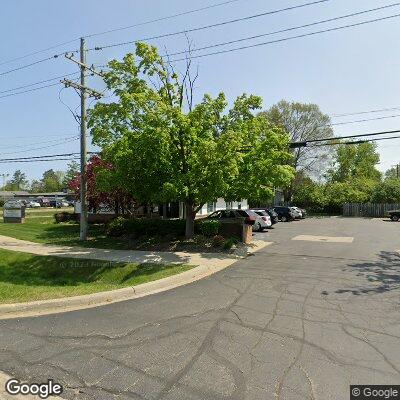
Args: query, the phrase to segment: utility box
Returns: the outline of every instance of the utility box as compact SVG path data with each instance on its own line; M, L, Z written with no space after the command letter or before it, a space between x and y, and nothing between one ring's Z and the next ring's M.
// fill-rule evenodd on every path
M9 200L4 204L3 213L3 219L4 223L24 223L25 221L25 207L21 202L14 200Z

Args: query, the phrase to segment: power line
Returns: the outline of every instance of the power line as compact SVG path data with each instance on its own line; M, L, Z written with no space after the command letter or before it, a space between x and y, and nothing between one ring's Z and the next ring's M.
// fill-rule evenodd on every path
M5 95L0 96L0 100L2 98L10 97L35 91L40 90L51 87L56 86L60 84L58 81L57 83L55 83L39 87L27 90L14 93L10 93Z
M218 23L203 26L169 33L164 34L135 40L122 42L106 45L101 46L97 46L88 49L88 51L99 50L120 46L131 44L142 41L147 41L167 37L175 36L189 33L212 28L223 26L234 23L253 19L268 15L271 15L283 12L301 8L308 6L314 5L326 2L330 0L317 0L315 1L298 5L275 10L269 11L248 16L225 21Z
M170 19L177 17L199 12L210 9L237 2L242 0L230 0L208 6L203 7L192 10L150 20L145 21L132 25L119 28L111 29L106 31L90 34L83 37L87 38L106 34L145 25ZM39 50L20 56L0 62L0 66L27 58L59 47L78 41L81 37L77 37L77 38L70 40Z
M198 55L190 56L183 58L172 60L170 61L173 62L186 61L189 59L194 59L233 52L272 44L283 42L291 40L315 35L330 32L336 31L353 27L360 26L376 22L395 18L400 16L400 14L395 14L389 16L361 22L342 26L327 29L289 37L255 44L246 46L243 46L227 50L223 50L204 54Z
M218 43L198 48L191 49L190 52L195 52L208 49L227 45L241 42L255 39L276 34L281 33L292 31L321 24L335 21L356 16L364 14L389 8L400 5L400 3L393 3L393 4L366 10L345 15L315 22L297 26L279 30L247 37L239 39L223 42ZM187 50L165 55L170 57L188 53L188 51Z
M33 156L28 157L10 158L6 158L0 159L0 161L7 161L32 160L45 158L60 157L75 156L80 154L78 153L66 153L62 154L55 154L51 155Z
M2 138L0 138L1 140L12 139L23 139L34 138L34 137L38 138L53 137L57 137L61 139L67 136L61 136L58 134L45 134L47 135L41 134L41 135L37 135L21 136L16 136L12 135L12 137ZM62 133L62 135L66 135L66 133ZM69 136L67 137L71 137L73 136Z
M24 153L30 151L46 149L48 148L55 147L78 140L80 138L76 136L72 139L67 139L63 141L56 144L40 147L27 149L19 151L3 153L0 149L0 154L5 155L13 154Z
M52 161L57 158L62 157L77 157L77 159L79 159L80 153L64 153L62 154L54 154L50 155L32 156L27 157L11 158L4 158L0 159L0 162L25 162L23 161L29 162L37 160L39 161L43 160L47 160ZM97 155L100 153L98 152L88 152L89 155Z
M75 72L73 73L61 75L56 77L43 80L17 87L1 91L0 90L0 94L11 92L29 87L38 85L43 83L50 82L56 80L58 80L62 78L78 74Z
M23 148L31 146L33 144L24 144L22 145L16 145L0 146L0 153L3 149L14 148ZM48 140L41 142L36 142L36 144L41 144L59 142L61 138L62 139L66 139L74 137L76 137L76 134L75 136L71 136L63 137L56 139Z
M62 55L66 54L65 53L65 52L57 54L56 54L52 56L27 64L11 69L6 71L0 72L0 76L3 76L11 73L17 71L36 65L50 60L56 59Z
M35 51L27 54L3 61L0 64L0 66L3 65L33 56L50 50L60 47L64 45L72 43L78 40L79 39L74 39L58 44L54 45L44 49Z
M379 120L388 119L393 118L400 117L400 114L395 114L397 115L384 116L380 117L363 119L351 121L341 122L337 123L329 124L329 126L338 126L350 124L365 122Z
M192 10L171 15L150 20L123 27L111 29L106 31L91 34L84 37L88 38L115 32L129 29L149 24L166 20L202 11L226 5L240 1L241 0L229 0L231 1L226 1L208 6L203 7Z
M352 135L337 137L328 138L324 139L318 139L308 140L301 143L315 143L329 141L335 141L343 139L347 139L363 137L378 136L388 134L396 133L400 133L400 130L393 130L389 131L384 131L371 133L363 134Z
M1 161L0 159L0 164L19 163L23 163L42 162L63 161L68 161L79 160L79 157L73 157L71 158L60 158L46 159L28 160L19 160Z
M393 111L400 110L400 106L396 107L386 108L372 110L356 112L349 113L335 114L331 115L331 118L337 118L349 116L360 115L364 114L377 113L389 111Z
M394 137L389 137L374 139L370 139L353 141L341 142L329 143L319 144L311 146L312 147L334 146L337 145L353 145L380 141L387 140L400 139L400 136L392 136ZM336 138L337 140L341 138Z

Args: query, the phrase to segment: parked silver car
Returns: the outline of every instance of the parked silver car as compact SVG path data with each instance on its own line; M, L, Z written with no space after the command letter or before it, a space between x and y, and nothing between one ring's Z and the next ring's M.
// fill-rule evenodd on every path
M303 217L301 210L297 207L291 206L293 207L290 207L291 210L294 215L295 218L298 219L302 219Z
M29 208L40 208L41 206L39 202L35 201L29 201L26 203L26 207Z
M266 211L262 210L249 210L256 214L258 218L257 218L255 223L253 226L253 231L263 231L263 230L271 227L272 225L271 219L269 215Z

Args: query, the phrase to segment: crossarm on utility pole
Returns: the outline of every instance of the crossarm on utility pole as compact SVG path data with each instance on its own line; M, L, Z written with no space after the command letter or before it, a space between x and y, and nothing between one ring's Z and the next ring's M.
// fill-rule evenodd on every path
M93 67L86 65L86 56L85 39L81 37L80 54L80 61L74 59L72 55L69 57L66 53L66 58L78 64L80 68L80 84L66 79L60 81L67 87L72 87L80 92L81 106L80 131L80 146L81 150L80 154L81 162L80 200L81 204L80 225L80 238L83 242L87 239L88 221L87 192L87 112L86 100L88 95L97 99L101 98L102 94L97 91L86 86L86 71L88 70L95 74L102 76L102 74L95 71Z

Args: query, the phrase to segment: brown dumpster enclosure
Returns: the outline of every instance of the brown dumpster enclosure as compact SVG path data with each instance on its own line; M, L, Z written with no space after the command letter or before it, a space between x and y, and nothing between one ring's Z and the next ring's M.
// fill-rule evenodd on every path
M252 226L244 223L243 219L229 219L225 220L220 220L220 234L227 238L232 237L236 237L242 241L243 243L247 244L251 243L252 239Z

